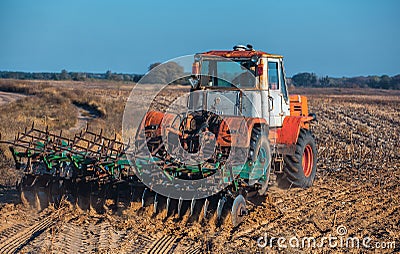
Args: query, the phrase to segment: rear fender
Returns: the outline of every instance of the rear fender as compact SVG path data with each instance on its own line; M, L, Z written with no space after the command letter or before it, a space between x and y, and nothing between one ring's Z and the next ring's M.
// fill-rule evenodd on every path
M181 132L179 130L180 125L182 120L180 115L176 114L159 112L160 111L149 111L143 119L140 126L140 130L138 132L137 140L143 140L144 138L143 134L145 134L146 138L147 139L151 138L153 140L157 140L168 137L169 133L173 133L178 136L181 136Z
M143 134L143 130L146 135L146 137L150 137L148 136L154 137L161 136L161 124L164 117L164 113L163 112L155 111L150 111L148 112L147 112L140 125L139 129L137 133L137 139L140 139L140 135Z
M286 116L283 121L282 128L278 129L277 130L277 144L293 145L297 143L297 140L300 132L300 128L309 129L309 123L316 119L312 116Z

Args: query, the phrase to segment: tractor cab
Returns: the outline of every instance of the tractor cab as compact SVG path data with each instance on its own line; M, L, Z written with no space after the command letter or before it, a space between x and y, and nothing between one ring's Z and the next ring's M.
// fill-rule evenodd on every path
M290 114L289 97L288 95L282 56L270 54L262 51L254 50L251 45L244 46L240 45L234 47L232 51L209 51L204 53L196 54L192 68L192 78L191 80L193 91L200 91L192 94L191 103L195 110L199 110L201 106L205 110L210 110L222 115L232 116L239 115L246 117L261 117L267 120L270 127L278 127L282 126L284 117Z

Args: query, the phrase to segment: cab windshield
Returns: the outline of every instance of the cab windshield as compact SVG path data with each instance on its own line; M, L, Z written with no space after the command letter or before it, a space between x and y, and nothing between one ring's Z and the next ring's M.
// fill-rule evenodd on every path
M255 74L256 76L256 64L249 60L231 61L224 61L220 59L216 60L212 59L203 60L201 61L200 78L200 85L204 87L236 87L240 88L245 87L255 87L256 83Z

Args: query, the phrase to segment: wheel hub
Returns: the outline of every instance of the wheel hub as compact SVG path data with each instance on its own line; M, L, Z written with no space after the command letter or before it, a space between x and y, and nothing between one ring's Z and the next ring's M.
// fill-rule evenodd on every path
M313 153L311 145L308 144L305 148L303 153L302 160L302 165L304 173L305 176L308 177L310 176L312 171L313 165Z

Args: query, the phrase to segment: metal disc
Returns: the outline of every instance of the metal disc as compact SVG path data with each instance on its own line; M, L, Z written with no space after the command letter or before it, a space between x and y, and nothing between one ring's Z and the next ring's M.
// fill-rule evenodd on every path
M238 226L243 220L245 215L247 214L246 203L245 199L242 195L238 195L235 199L232 206L231 214L232 219L232 223L234 227Z
M167 197L166 206L166 214L168 215L170 203L170 197Z
M218 201L217 212L217 218L220 219L222 215L223 207L226 202L227 201L225 196L224 196Z
M178 204L178 217L182 216L181 215L181 209L183 201L183 200L180 196Z
M146 195L148 191L148 190L149 189L145 188L142 195L142 207L145 207L146 203L145 202Z
M158 199L158 197L157 192L154 197L153 212L155 215L157 213Z
M20 188L20 192L21 200L24 205L28 207L30 206L34 206L35 204L35 194L34 187L31 186L33 185L32 182L33 182L35 178L31 176L24 176L21 181Z
M265 195L267 191L269 186L268 187L269 183L269 180L265 181L262 181L261 183L261 187L258 191L258 195L263 196L261 195Z
M190 216L192 216L193 215L196 202L197 201L193 198L191 201L190 212Z
M209 204L209 200L207 199L206 198L203 208L203 217L205 220L207 216L207 212Z
M135 200L136 189L132 186L130 186L130 202L134 202Z

